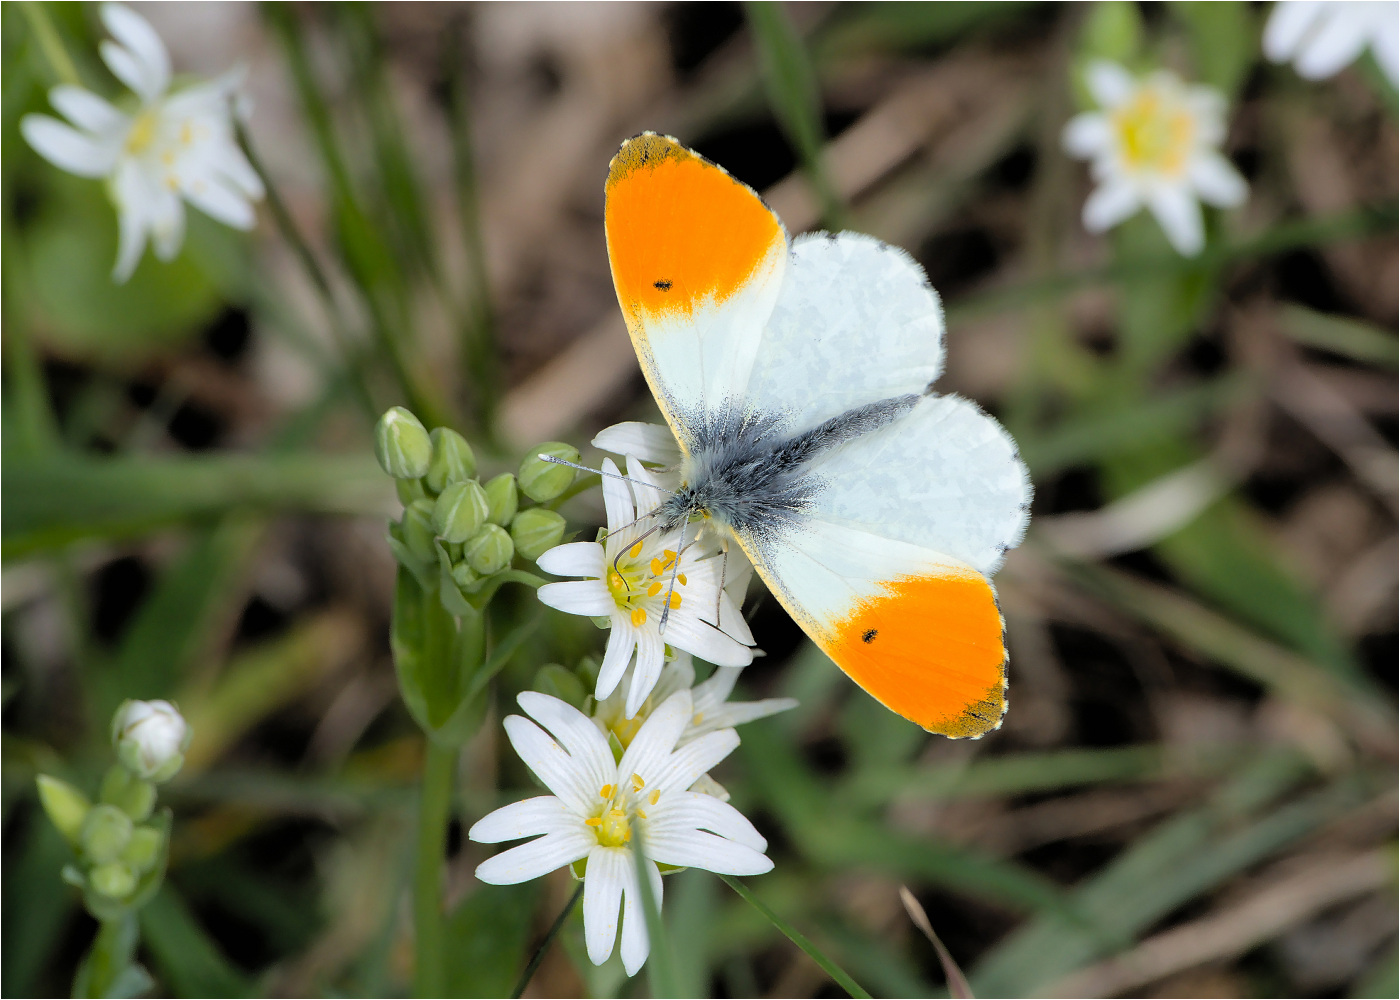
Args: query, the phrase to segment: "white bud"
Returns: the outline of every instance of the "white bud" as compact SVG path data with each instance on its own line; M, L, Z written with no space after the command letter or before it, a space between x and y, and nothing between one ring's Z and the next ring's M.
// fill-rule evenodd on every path
M165 700L145 701L127 700L117 711L113 719L112 736L120 760L132 773L145 780L161 782L173 777L183 764L183 755L189 744L191 735L188 725L175 707Z

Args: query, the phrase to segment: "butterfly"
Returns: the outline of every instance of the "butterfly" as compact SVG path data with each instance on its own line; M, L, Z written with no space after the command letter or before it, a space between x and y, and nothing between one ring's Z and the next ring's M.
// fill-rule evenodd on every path
M1027 527L1031 484L1014 442L998 423L967 400L933 391L943 367L943 316L939 297L912 257L867 235L814 233L790 239L781 221L752 189L673 138L647 131L626 141L611 162L606 183L605 232L615 289L642 371L682 451L679 486L655 511L663 530L701 523L736 541L775 597L818 646L853 680L888 708L934 733L973 738L999 727L1007 705L1004 624L990 578Z

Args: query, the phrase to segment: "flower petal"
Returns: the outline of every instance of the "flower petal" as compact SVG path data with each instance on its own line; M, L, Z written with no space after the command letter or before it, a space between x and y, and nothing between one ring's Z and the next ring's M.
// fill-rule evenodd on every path
M248 200L220 179L210 176L191 178L181 185L182 192L188 201L213 219L238 230L250 230L255 224L256 216Z
M21 132L30 146L52 164L68 172L85 177L103 177L111 172L116 161L118 146L114 143L104 143L47 115L29 114L23 117L20 123Z
M486 883L500 885L516 884L535 879L586 856L597 840L580 825L576 830L551 834L515 847L496 855L482 863L476 870L476 877Z
M696 726L690 738L721 728L730 728L798 707L799 702L792 698L773 698L752 702L725 703L712 713L706 713L701 723Z
M537 796L512 803L497 809L478 820L468 831L468 839L482 843L496 843L575 829L579 821L556 796Z
M634 769L645 777L650 785L657 787L664 793L671 789L688 788L701 776L730 754L739 744L739 737L733 729L726 729L704 735L677 748L659 769L652 763L649 771ZM635 739L630 750L637 745Z
M633 456L627 456L627 474L632 483L632 490L636 506L636 518L641 519L649 516L658 508L669 492L655 475Z
M1132 75L1121 65L1105 60L1096 60L1087 67L1085 73L1085 83L1091 94L1101 108L1114 108L1131 97L1137 85Z
M753 660L753 650L700 620L697 614L676 610L669 618L664 639L673 646L691 653L703 660L721 666L747 666Z
M600 701L609 697L616 689L623 678L637 645L638 631L627 619L626 615L618 611L614 605L611 629L595 686L595 697Z
M1248 195L1248 185L1231 163L1222 155L1213 152L1198 155L1191 164L1189 171L1189 179L1203 202L1221 207L1233 207L1243 203Z
M1105 182L1097 187L1086 200L1082 214L1083 225L1090 232L1102 232L1118 224L1136 212L1141 206L1140 196L1136 185L1126 180L1119 179Z
M1087 112L1075 116L1066 124L1061 137L1062 146L1069 155L1081 159L1089 159L1100 154L1112 146L1112 130L1106 115L1096 112Z
M1262 47L1266 56L1273 62L1286 62L1299 50L1306 35L1310 32L1326 5L1323 0L1284 0L1273 5L1262 39Z
M588 716L562 700L539 692L525 691L517 695L517 701L523 710L543 726L570 755L577 770L583 775L586 784L596 791L612 780L615 773L615 762L607 741Z
M125 130L132 121L103 98L81 87L70 85L58 85L49 92L50 103L76 126L99 135L112 135Z
M693 867L728 875L753 875L762 874L772 870L773 862L760 852L737 842L694 829L648 835L647 848L653 858L658 862L686 867Z
M629 484L623 479L618 478L621 474L616 464L610 459L605 458L600 467L603 472L602 483L608 530L611 533L628 526L636 519L634 502Z
M634 456L642 461L669 466L679 463L683 455L668 426L636 421L628 421L612 425L599 432L592 440L592 445L600 450L623 456Z
M1204 246L1204 229L1201 209L1195 197L1182 187L1171 185L1161 185L1148 193L1147 200L1148 206L1174 248L1184 256L1193 257L1200 253Z
M676 790L665 795L650 811L646 829L649 845L656 833L671 835L685 829L706 830L760 852L766 850L767 842L747 818L732 806L710 795L691 791Z
M151 236L157 258L166 262L174 259L182 245L185 228L185 210L179 197L167 187L153 184L155 195L150 216Z
M566 807L580 816L587 815L596 800L599 786L591 772L583 768L537 725L522 717L513 715L506 718L503 724L512 745L522 760L550 791L560 798Z
M567 613L593 617L610 615L616 609L616 605L606 585L599 579L547 583L537 590L537 597L544 604Z
M1330 9L1320 21L1316 31L1307 38L1294 61L1295 70L1303 77L1316 80L1332 76L1355 60L1365 48L1368 41L1367 23L1350 9Z
M666 773L675 745L691 716L692 703L689 691L679 691L671 696L650 714L630 743L618 766L618 773L624 777L640 774L649 785L655 785L659 775Z
M107 41L102 43L102 55L111 70L134 91L148 102L160 96L169 87L171 71L168 53L159 36L147 21L124 5L109 2L102 5L101 15L105 26L120 45ZM115 64L108 51L121 52Z
M633 719L654 688L661 674L665 661L665 644L657 631L653 628L645 627L637 630L637 654L624 709L626 718Z
M606 574L603 546L596 542L569 542L553 547L542 554L537 561L539 568L553 575L560 576L576 576L600 579Z
M639 895L639 885L635 863L628 863L629 878L624 884L623 911L620 952L625 970L629 976L635 975L644 963L649 953L649 939L646 926L645 911ZM661 908L663 889L662 880L656 864L648 858L644 866L651 884L658 914Z
M632 868L630 851L598 845L589 850L584 882L583 914L585 940L589 959L596 965L601 965L610 957L617 934L620 904L624 885Z
M1389 79L1393 87L1400 83L1400 5L1389 3L1378 5L1384 9L1377 13L1377 22L1371 34L1371 49L1377 63Z

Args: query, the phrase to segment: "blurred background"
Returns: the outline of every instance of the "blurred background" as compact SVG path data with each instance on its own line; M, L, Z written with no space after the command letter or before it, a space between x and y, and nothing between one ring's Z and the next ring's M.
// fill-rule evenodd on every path
M1012 655L1005 726L976 743L933 738L876 705L825 659L756 583L748 604L763 657L744 673L745 695L799 697L800 709L744 728L742 748L715 774L769 840L776 870L749 885L876 995L920 996L945 990L936 957L901 909L896 889L909 885L980 996L1396 996L1397 142L1395 91L1368 57L1321 83L1260 57L1267 4L701 4L134 4L167 42L177 71L208 77L246 64L250 139L303 246L264 201L251 237L192 213L183 252L167 265L147 255L128 285L112 284L116 219L100 183L60 173L22 142L17 124L59 80L20 5L3 17L3 992L63 995L96 926L58 874L69 853L34 801L39 770L92 788L110 758L105 723L123 697L174 698L196 732L185 769L164 795L176 812L168 880L142 916L142 957L163 996L402 994L412 976L408 889L423 738L399 700L386 636L395 565L383 537L397 505L369 447L373 417L393 403L466 434L489 472L511 469L534 441L587 441L616 419L656 419L613 298L602 230L602 179L619 141L646 128L675 135L763 193L793 233L826 225L870 232L915 254L948 307L948 391L973 397L1016 436L1037 487L1031 533L997 577ZM1207 251L1184 261L1145 213L1100 236L1078 221L1091 178L1059 145L1064 121L1088 105L1078 71L1092 54L1172 69L1228 95L1228 155L1251 185L1245 206L1209 216ZM449 845L451 995L504 995L573 888L566 872L517 888L483 886L471 872L492 851L464 840L465 827L530 784L498 722L542 662L572 663L603 644L589 622L543 609L524 590L500 613L542 625L501 676L492 717L465 749ZM820 969L707 872L670 877L664 915L683 996L839 996ZM577 912L529 988L535 996L646 996L648 979L586 962ZM87 87L117 93L95 50L104 33L92 5L44 5ZM564 510L589 537L603 516L596 490Z

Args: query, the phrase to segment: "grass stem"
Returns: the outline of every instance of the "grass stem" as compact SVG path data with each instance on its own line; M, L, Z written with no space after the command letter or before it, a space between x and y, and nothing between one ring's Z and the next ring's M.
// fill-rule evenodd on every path
M419 823L414 879L415 975L414 991L416 997L439 997L444 995L446 967L444 957L445 931L442 907L443 863L459 750L455 747L444 747L429 739L427 743L420 800Z
M520 998L542 962L549 948L580 900L584 890L584 883L580 881L564 907L542 940L522 974L510 996L512 1000Z

